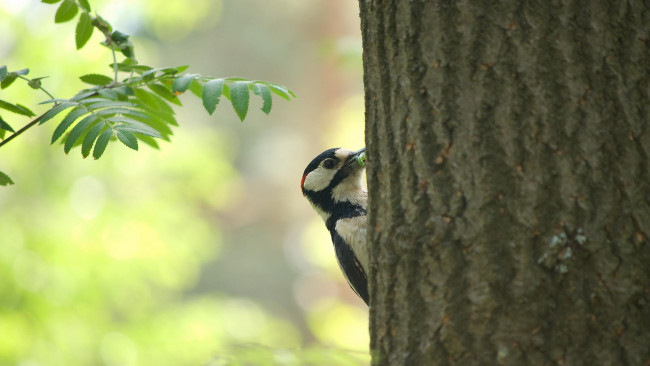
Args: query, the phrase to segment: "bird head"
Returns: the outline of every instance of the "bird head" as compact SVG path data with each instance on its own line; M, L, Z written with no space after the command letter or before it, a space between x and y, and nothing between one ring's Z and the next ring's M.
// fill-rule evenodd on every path
M325 218L330 214L335 203L347 201L353 204L365 205L366 194L361 183L362 174L365 167L365 148L355 151L338 148L332 148L321 153L310 162L304 172L301 182L301 187L303 194L311 203L321 216Z

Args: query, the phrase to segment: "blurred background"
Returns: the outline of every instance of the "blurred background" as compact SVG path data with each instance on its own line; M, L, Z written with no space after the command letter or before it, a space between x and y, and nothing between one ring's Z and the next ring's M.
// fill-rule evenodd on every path
M77 365L368 365L368 309L349 288L336 264L328 232L300 192L299 182L306 164L327 147L361 148L364 128L361 47L357 2L352 0L191 0L90 0L91 7L117 29L131 35L139 62L157 67L191 65L189 72L218 77L239 76L287 85L298 97L289 103L276 97L269 117L259 110L262 102L254 95L246 121L241 124L228 101L222 101L212 117L205 112L199 99L188 93L181 97L185 107L176 108L179 124L170 143L163 142L159 151L142 144L138 152L114 142L100 160L83 159L78 147L66 157L60 145L48 145L57 120L33 128L0 150L0 170L10 175L16 185L0 188L0 365L40 366ZM49 76L42 85L57 97L69 97L84 87L77 76L100 71L110 76L111 52L98 44L102 39L97 31L83 50L75 51L74 23L53 24L57 6L33 0L0 0L0 63L11 70L30 68L30 77ZM22 103L40 114L46 109L36 104L47 97L18 80L10 89L0 91L0 99ZM15 129L30 121L14 114L2 113Z

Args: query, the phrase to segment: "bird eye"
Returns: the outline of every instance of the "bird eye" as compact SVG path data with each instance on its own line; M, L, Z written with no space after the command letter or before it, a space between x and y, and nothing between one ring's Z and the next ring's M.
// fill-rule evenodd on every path
M338 162L334 159L330 159L332 158L324 160L323 165L324 168L328 169L332 169L336 167L337 163Z

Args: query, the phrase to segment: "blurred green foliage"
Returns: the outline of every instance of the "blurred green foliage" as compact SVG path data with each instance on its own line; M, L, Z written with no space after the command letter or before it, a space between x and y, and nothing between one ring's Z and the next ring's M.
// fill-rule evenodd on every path
M231 131L187 110L203 108L195 103L179 111L180 133L158 151L143 148L138 154L125 147L116 148L96 162L63 156L59 148L46 145L55 126L37 128L2 149L0 163L3 170L11 173L17 185L0 189L0 364L25 366L96 365L358 365L368 364L367 312L345 283L336 265L327 233L297 191L297 179L306 161L277 158L310 155L315 147L304 148L289 138L298 126L313 131L318 121L308 120L322 112L328 127L313 145L357 146L363 142L363 98L354 96L318 111L306 107L304 117L264 123L233 124L234 114L215 112L223 125L234 125ZM57 9L26 0L0 0L0 57L10 65L29 65L37 75L52 75L46 82L57 87L63 95L72 95L83 86L75 77L107 66L112 60L98 44L102 37L95 33L77 60L66 57L77 48L72 28L65 37L58 32L66 25L49 25ZM125 14L123 19L140 25L132 16L137 13L157 37L181 37L203 31L227 10L217 1L200 0L188 10L184 1L170 1L169 8L156 1L126 2L139 12L121 13L120 1L91 3L109 18L112 12ZM134 43L145 45L137 57L150 64L162 57L153 51L164 46L166 39L140 37L134 31ZM3 91L3 97L35 103L39 100L26 85ZM319 83L300 76L311 71L307 69L293 80L275 77L288 84L304 78L306 88ZM271 211L260 219L261 225L250 221L251 212ZM52 8L37 11L28 19L24 10L30 6ZM283 197L282 214L278 214L273 196ZM284 252L295 264L268 255ZM166 59L190 52L174 50L165 54ZM295 281L288 291L276 286ZM270 270L286 272L293 277L281 277ZM265 148L253 138L275 144ZM234 58L234 63L245 64L249 58ZM290 200L279 187L289 186ZM270 169L279 164L291 167L285 170ZM256 284L253 290L246 290L246 283ZM178 64L184 60L174 59L168 63ZM249 12L250 3L240 7Z

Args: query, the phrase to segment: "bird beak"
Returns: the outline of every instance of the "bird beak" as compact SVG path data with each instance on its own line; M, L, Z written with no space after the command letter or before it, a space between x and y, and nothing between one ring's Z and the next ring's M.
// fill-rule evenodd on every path
M349 165L357 165L362 168L365 167L366 158L365 155L366 149L365 147L355 152L354 152L348 156L346 164Z

